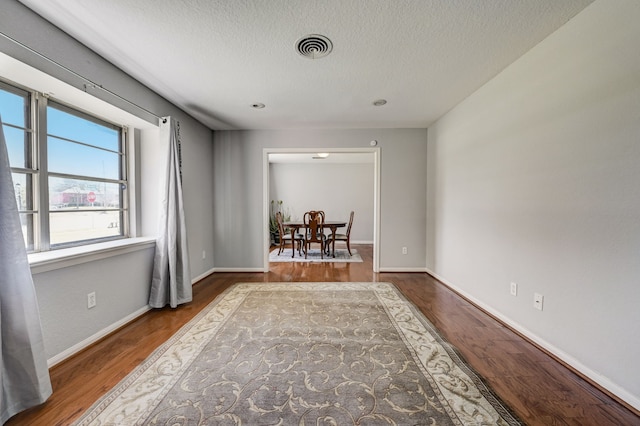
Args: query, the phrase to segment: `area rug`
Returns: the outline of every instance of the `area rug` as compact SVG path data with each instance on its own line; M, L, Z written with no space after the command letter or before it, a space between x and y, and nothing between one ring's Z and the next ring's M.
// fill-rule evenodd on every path
M230 287L83 415L75 425L452 425L516 425L520 423L486 386L418 310L391 283L242 283Z
M284 249L283 252L278 255L278 249L270 251L269 258L269 262L364 262L356 250L352 250L352 256L350 256L347 249L335 249L335 259L330 255L325 254L321 257L320 249L309 249L306 260L304 254L300 255L296 250L295 257L292 258L292 253L291 249Z

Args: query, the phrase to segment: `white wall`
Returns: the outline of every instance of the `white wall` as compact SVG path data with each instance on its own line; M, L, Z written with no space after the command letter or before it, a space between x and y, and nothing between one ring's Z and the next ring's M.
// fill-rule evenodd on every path
M640 339L636 338L640 317L640 218L640 52L640 2L633 0L598 0L430 127L428 133L428 267L438 276L596 380L633 405L640 409ZM532 304L534 291L544 295L544 311L534 310ZM509 295L510 281L518 283L518 297Z
M348 221L350 212L354 210L354 219L350 238L352 243L373 243L374 237L374 163L311 164L297 163L298 164L276 163L270 164L270 199L283 201L283 206L289 210L293 220L302 220L304 213L309 210L324 210L327 220L341 220ZM346 233L346 228L337 231Z
M293 129L289 130L214 131L214 214L215 268L229 268L262 269L264 261L263 244L264 229L267 225L263 220L263 149L268 148L316 148L329 151L333 148L370 148L370 140L377 140L380 148L380 270L424 270L426 255L426 129ZM403 256L401 250L403 246L408 247L408 254Z
M14 0L0 1L0 27L2 32L95 82L160 116L173 115L181 124L183 163L183 185L190 254L192 279L213 269L213 224L211 218L213 196L210 184L213 178L211 166L212 150L212 131L174 106ZM145 308L147 304L153 257L153 246L127 254L53 270L36 268L34 280L40 308L47 357L51 360ZM155 236L157 229L158 197L162 172L165 166L166 153L154 140L155 128L144 128L139 134L142 140L140 148L141 159L140 182L142 206L140 214L142 225L139 235ZM84 81L0 36L0 51L52 76L83 92ZM153 121L152 116L97 90L94 95L148 121ZM95 290L98 304L96 308L87 311L87 293ZM207 259L201 260L202 249L208 253ZM6 71L0 68L0 76Z

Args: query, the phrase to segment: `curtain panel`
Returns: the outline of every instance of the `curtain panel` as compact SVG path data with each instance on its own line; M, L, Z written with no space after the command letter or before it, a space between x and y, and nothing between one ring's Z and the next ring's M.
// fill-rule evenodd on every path
M160 209L159 225L154 262L149 304L152 308L159 308L169 305L173 308L192 300L192 290L187 242L187 230L184 212L181 180L180 137L180 131L179 122L170 117L166 117L160 124L160 141L162 146L168 146L168 152L166 170L166 182L162 196L162 203Z
M0 420L3 425L10 417L21 411L44 402L52 394L52 390L45 352L38 304L35 289L27 256L13 184L6 142L0 116L0 331L1 335L0 368Z

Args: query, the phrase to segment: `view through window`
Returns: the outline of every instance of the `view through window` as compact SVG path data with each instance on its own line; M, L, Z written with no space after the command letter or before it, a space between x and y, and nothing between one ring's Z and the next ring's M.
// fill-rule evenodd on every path
M8 149L17 205L19 210L27 251L40 251L119 238L126 236L126 160L123 141L124 133L123 129L80 111L19 88L4 84L0 86L0 113Z

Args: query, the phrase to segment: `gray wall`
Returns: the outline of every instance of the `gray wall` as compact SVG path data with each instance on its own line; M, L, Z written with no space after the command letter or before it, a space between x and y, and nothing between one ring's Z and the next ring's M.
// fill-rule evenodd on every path
M381 129L307 130L288 130L214 131L214 224L215 268L262 268L264 260L263 245L263 233L267 224L263 222L263 149L268 148L320 148L328 151L332 148L368 148L371 140L377 140L380 148L380 202L381 206L380 225L380 270L424 270L426 255L426 129ZM401 249L405 245L408 249L408 255L403 255Z
M296 164L278 163L270 164L270 200L283 200L283 205L289 212L293 220L302 220L305 211L312 210L324 210L327 220L348 220L350 212L354 210L354 219L350 238L352 243L374 243L374 163L366 164L359 163L327 164L314 164L300 163ZM340 228L338 232L346 232L346 228Z
M428 129L412 129L304 130L215 132L213 148L209 130L48 23L14 0L0 2L0 26L3 32L158 115L172 115L180 120L183 138L185 207L193 278L217 267L261 268L263 260L262 148L312 147L365 147L375 138L381 148L381 269L393 270L428 268L451 285L639 408L640 370L632 368L640 356L640 341L634 337L640 318L640 265L636 255L640 249L639 150L640 70L637 42L640 38L640 5L632 0L599 0ZM55 356L146 306L153 249L144 250L34 275L39 300L48 357ZM157 185L153 182L164 157L152 143L142 142L143 235L155 234ZM0 50L80 88L83 83L0 37ZM533 291L545 295L544 312L532 310ZM86 293L97 291L98 308L86 311ZM511 280L519 284L518 297L508 295ZM408 246L409 255L401 255L401 246Z
M2 32L99 84L160 116L172 115L181 122L185 211L187 223L192 276L197 277L213 269L213 224L211 220L213 197L210 185L214 175L211 168L212 148L212 131L119 70L14 0L3 0L0 4L0 27ZM152 264L153 247L136 252L35 274L34 279L41 312L47 356L52 358L147 306ZM159 177L166 166L164 148L145 138L145 134L153 135L154 131L144 130L141 147L142 235L155 236L157 228ZM0 51L81 89L84 82L0 36ZM135 108L96 92L98 96L148 120L150 116ZM96 308L87 311L87 292L96 291L98 304ZM205 260L201 259L202 249L209 253Z
M594 3L429 128L428 227L427 266L438 276L640 409L640 346L637 331L640 320L640 219L640 57L638 49L640 37L640 3L635 1L605 1ZM544 311L533 309L533 292L544 295ZM518 297L510 296L510 281L518 284Z

